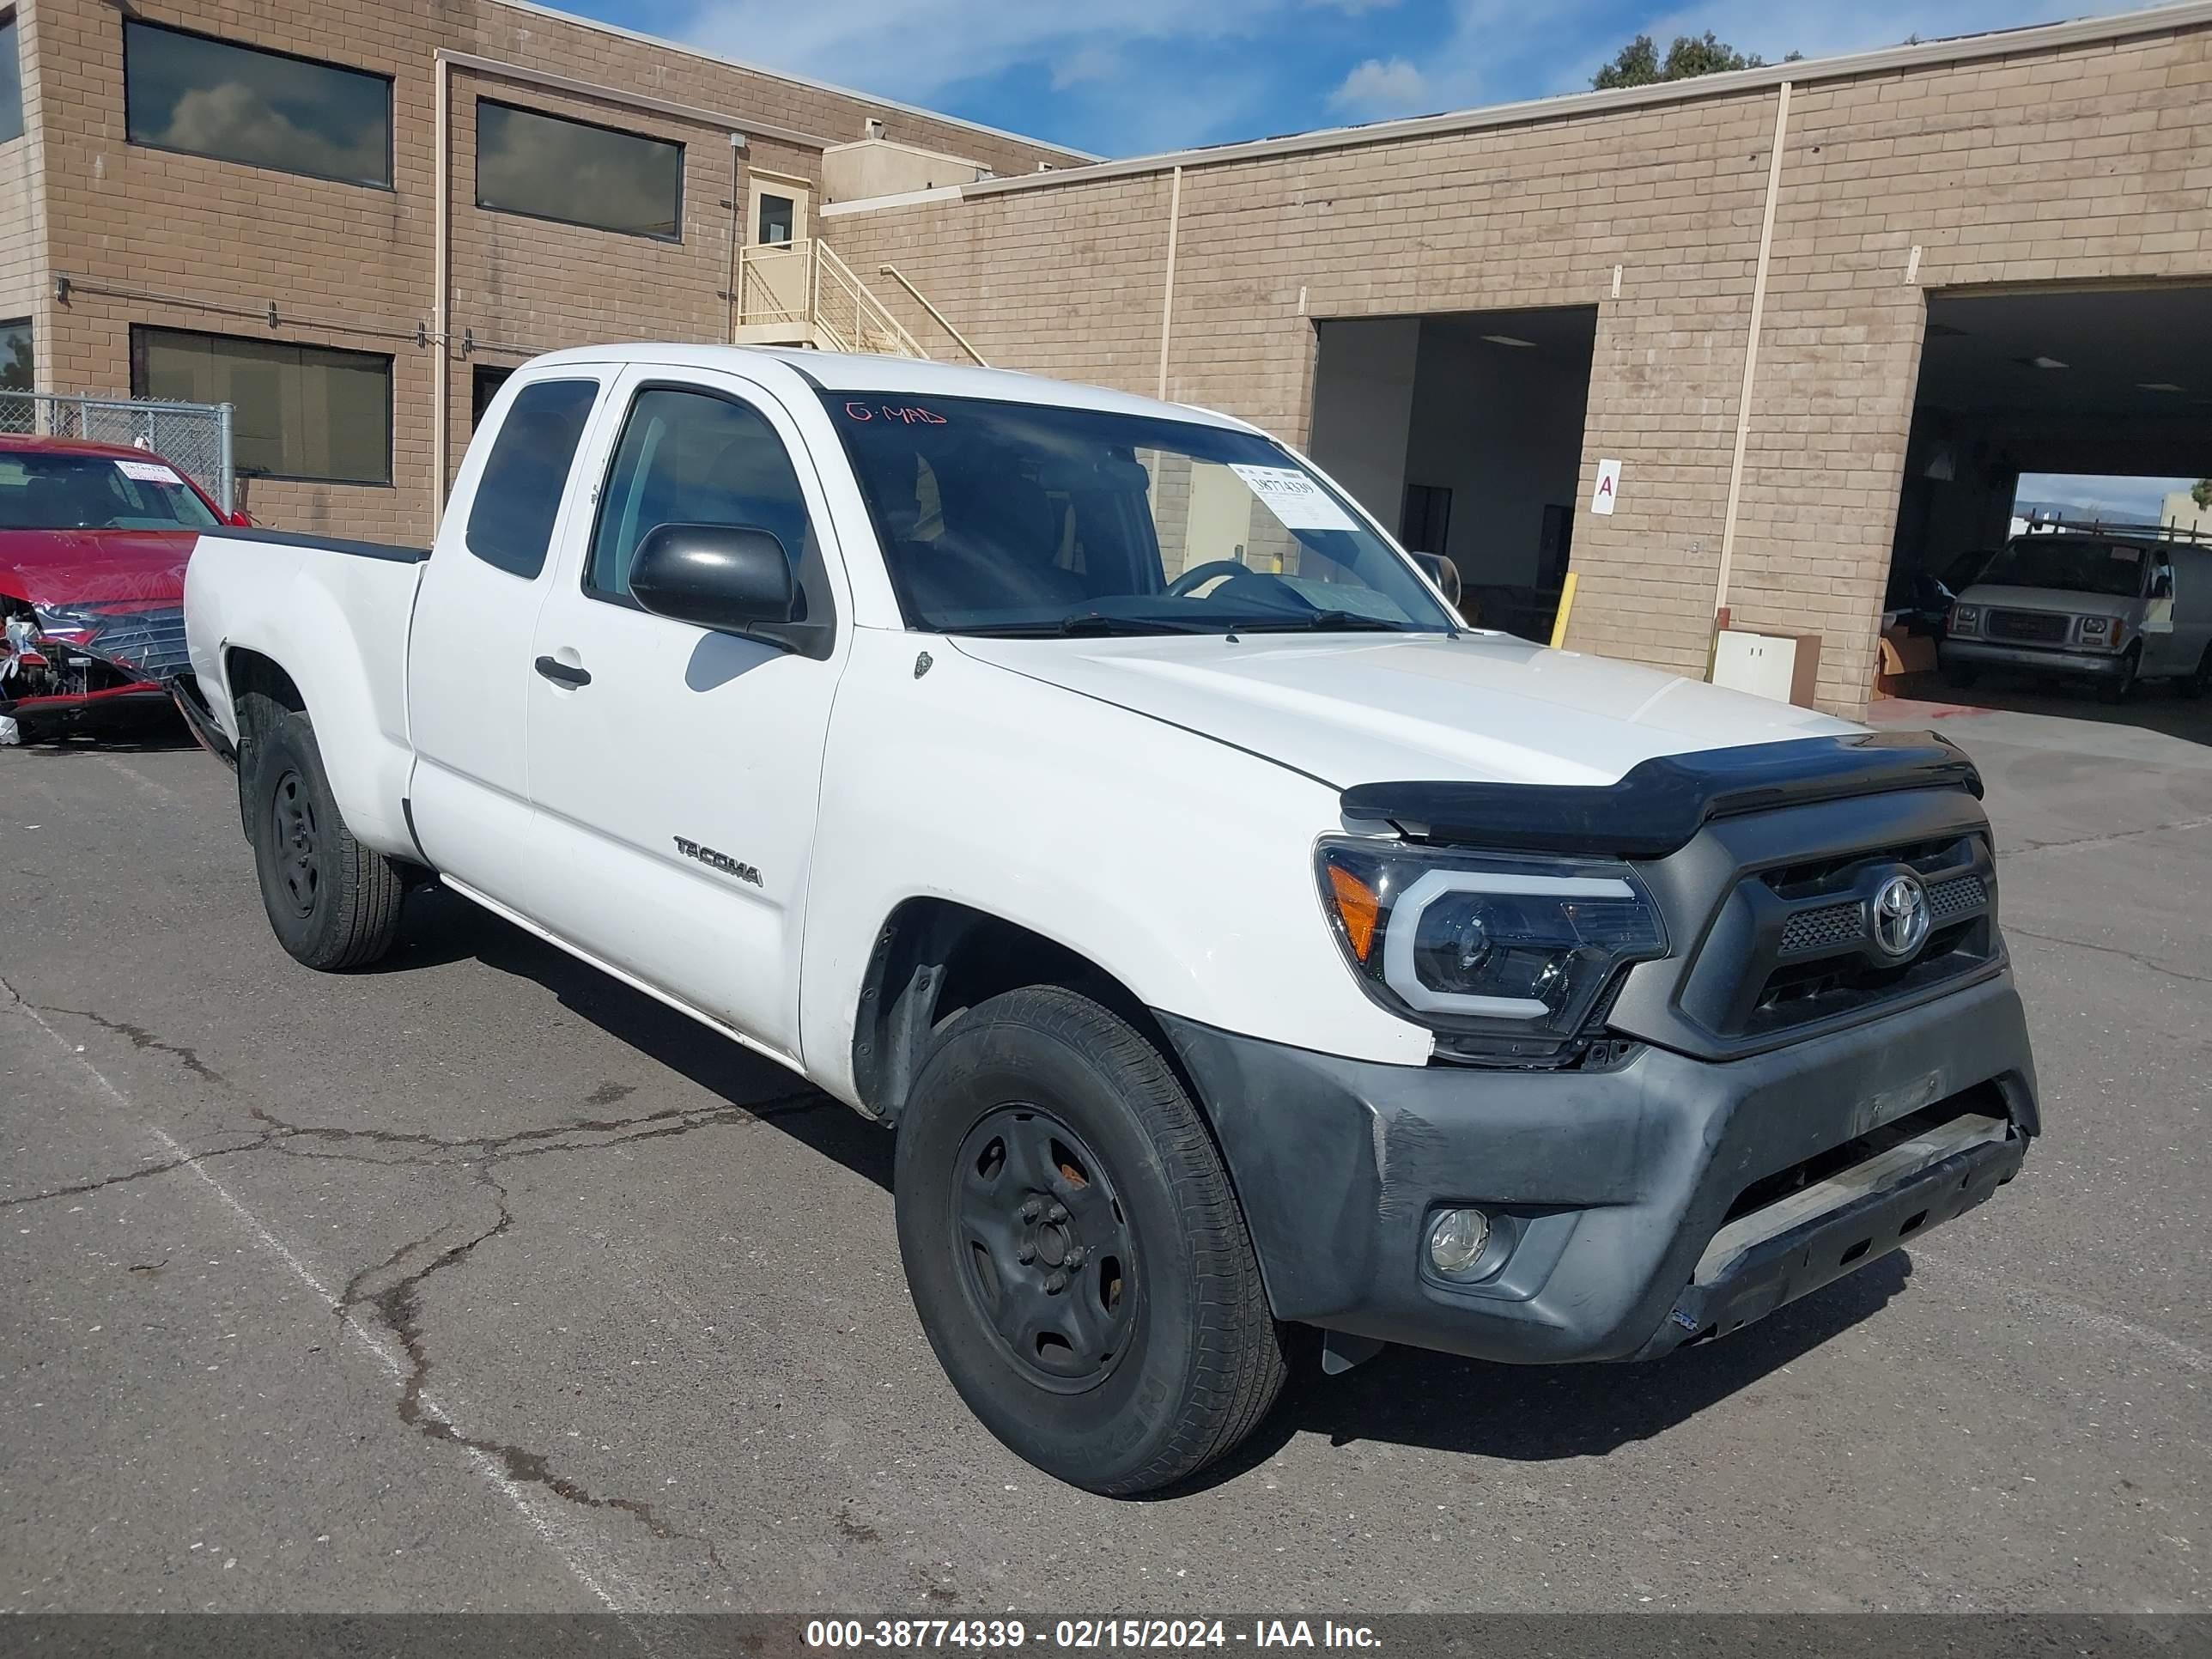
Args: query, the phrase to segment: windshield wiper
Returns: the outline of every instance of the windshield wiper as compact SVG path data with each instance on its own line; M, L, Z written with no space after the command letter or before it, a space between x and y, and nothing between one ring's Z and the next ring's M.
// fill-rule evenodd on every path
M1278 631L1417 631L1386 619L1336 610L1317 610L1305 615L1238 621L1225 630L1232 634Z
M1096 611L1070 614L1055 623L1035 622L985 623L947 628L947 633L1005 637L1060 637L1183 634L1198 631L1187 625L1163 620L1112 617Z

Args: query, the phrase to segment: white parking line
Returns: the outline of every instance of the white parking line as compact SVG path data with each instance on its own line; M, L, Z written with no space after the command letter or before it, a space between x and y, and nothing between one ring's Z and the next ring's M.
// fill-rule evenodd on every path
M193 1175L210 1188L256 1238L329 1308L337 1310L340 1299L289 1246L178 1141L140 1113L125 1093L81 1054L75 1045L9 987L9 1003L63 1050L114 1106L155 1138ZM626 1603L610 1589L610 1583L622 1583L629 1606L641 1606L644 1599L603 1559L587 1565L585 1556L598 1554L550 1520L541 1500L505 1474L495 1458L479 1449L465 1447L480 1473L508 1499L517 1511L578 1581L605 1609L621 1614ZM388 1340L346 1316L342 1322L348 1334L377 1360L395 1382L403 1385L410 1370L404 1358ZM451 1427L451 1419L427 1396L421 1402L425 1413ZM652 1649L633 1626L624 1628L648 1653Z

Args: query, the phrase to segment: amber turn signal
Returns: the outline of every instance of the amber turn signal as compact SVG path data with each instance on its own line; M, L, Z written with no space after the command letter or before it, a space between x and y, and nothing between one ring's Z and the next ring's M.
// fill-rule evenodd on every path
M1331 864L1327 870L1340 920L1356 958L1364 963L1368 960L1376 933L1379 913L1379 900L1374 890L1354 874L1340 865Z

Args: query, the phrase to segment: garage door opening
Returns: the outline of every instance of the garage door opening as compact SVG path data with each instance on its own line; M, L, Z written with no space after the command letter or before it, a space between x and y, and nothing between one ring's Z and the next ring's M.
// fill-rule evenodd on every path
M1472 621L1537 640L1548 640L1570 561L1597 316L1595 306L1320 321L1310 448L1316 460L1412 549L1449 558L1461 576L1462 611Z
M1972 582L2015 534L2101 532L2123 537L2212 539L2212 514L2196 519L2188 489L2212 471L2212 285L2167 284L2097 289L2071 287L1932 295L1893 553L1887 600L1914 644L1902 653L1901 667L1928 668L1929 647L1943 633L1946 598ZM2094 703L2080 694L2087 683L2037 668L1982 676L1972 701L2008 702L2050 692L2073 713ZM2154 685L2146 700L2169 700Z

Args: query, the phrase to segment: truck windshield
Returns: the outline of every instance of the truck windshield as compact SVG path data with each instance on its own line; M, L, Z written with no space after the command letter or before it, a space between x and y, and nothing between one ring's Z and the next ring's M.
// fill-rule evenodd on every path
M1978 580L1981 584L2068 591L2123 597L2136 597L2142 591L2146 563L2143 549L2132 544L2075 538L2027 537L2014 539L1983 571Z
M198 530L216 526L218 519L196 491L169 465L149 454L140 460L54 451L0 451L0 529Z
M1456 625L1407 562L1285 450L1258 434L1146 416L993 400L825 391L824 402L853 460L909 626L931 631L1038 635L1268 630L1451 632Z

